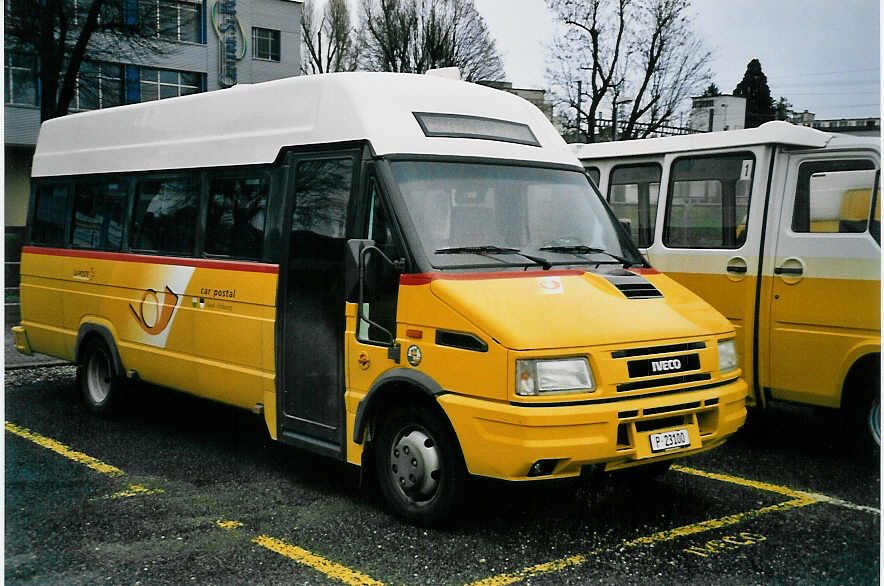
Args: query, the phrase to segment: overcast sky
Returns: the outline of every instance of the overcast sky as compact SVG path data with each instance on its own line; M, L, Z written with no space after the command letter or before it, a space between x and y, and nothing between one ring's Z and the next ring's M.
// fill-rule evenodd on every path
M749 61L758 58L766 75L774 98L787 97L797 111L810 110L820 119L850 117L880 116L880 21L879 0L695 0L693 9L696 15L695 26L715 56L711 64L713 80L723 93L731 93L741 79ZM555 31L555 24L543 0L475 0L476 6L485 19L504 57L508 78L518 87L545 88L545 44Z

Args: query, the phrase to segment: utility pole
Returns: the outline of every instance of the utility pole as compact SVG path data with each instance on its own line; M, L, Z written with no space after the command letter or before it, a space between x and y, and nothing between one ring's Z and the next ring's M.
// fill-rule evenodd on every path
M619 104L624 104L631 103L634 99L617 100L617 95L616 93L613 101L612 114L612 141L617 141L617 108Z
M580 139L580 128L581 112L582 90L582 80L577 80L577 107L576 105L577 113L576 118L577 140L578 142L582 142Z

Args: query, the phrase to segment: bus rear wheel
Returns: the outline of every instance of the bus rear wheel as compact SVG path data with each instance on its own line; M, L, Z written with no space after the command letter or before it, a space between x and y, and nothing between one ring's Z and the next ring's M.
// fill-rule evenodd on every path
M422 409L417 405L395 411L381 423L375 443L375 462L377 478L382 495L396 514L412 522L422 525L436 525L449 518L460 502L466 475L461 454L456 441L446 422L428 407Z
M873 366L857 373L849 378L848 385L849 394L846 403L846 420L848 424L848 432L853 436L859 450L860 457L867 459L874 463L878 462L880 452L881 434L881 402L880 367L876 362Z
M115 372L112 355L104 343L93 339L84 350L82 363L78 369L78 375L82 396L87 407L90 411L104 415L112 414L116 409L121 391L122 382Z

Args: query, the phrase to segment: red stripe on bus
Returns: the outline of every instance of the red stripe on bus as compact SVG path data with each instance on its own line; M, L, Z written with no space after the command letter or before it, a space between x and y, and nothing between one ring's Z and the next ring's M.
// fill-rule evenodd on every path
M486 272L462 273L445 273L437 272L410 274L404 274L400 276L400 285L424 285L436 280L481 280L506 279L532 277L575 276L583 275L586 271L578 269L562 269L560 270L534 271Z
M278 265L237 261L158 256L129 253L121 253L71 249L46 248L30 246L24 246L21 254L35 254L104 260L109 260L161 265L189 266L199 268L278 274L279 270Z
M637 268L630 268L626 270L637 274L644 275L650 275L661 274L658 270L652 267L648 268Z

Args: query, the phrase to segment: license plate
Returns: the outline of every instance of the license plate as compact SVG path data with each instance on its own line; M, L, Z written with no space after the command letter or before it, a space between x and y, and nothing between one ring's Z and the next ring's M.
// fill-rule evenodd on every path
M651 450L653 453L690 446L690 439L687 428L651 434L649 436L650 440Z

